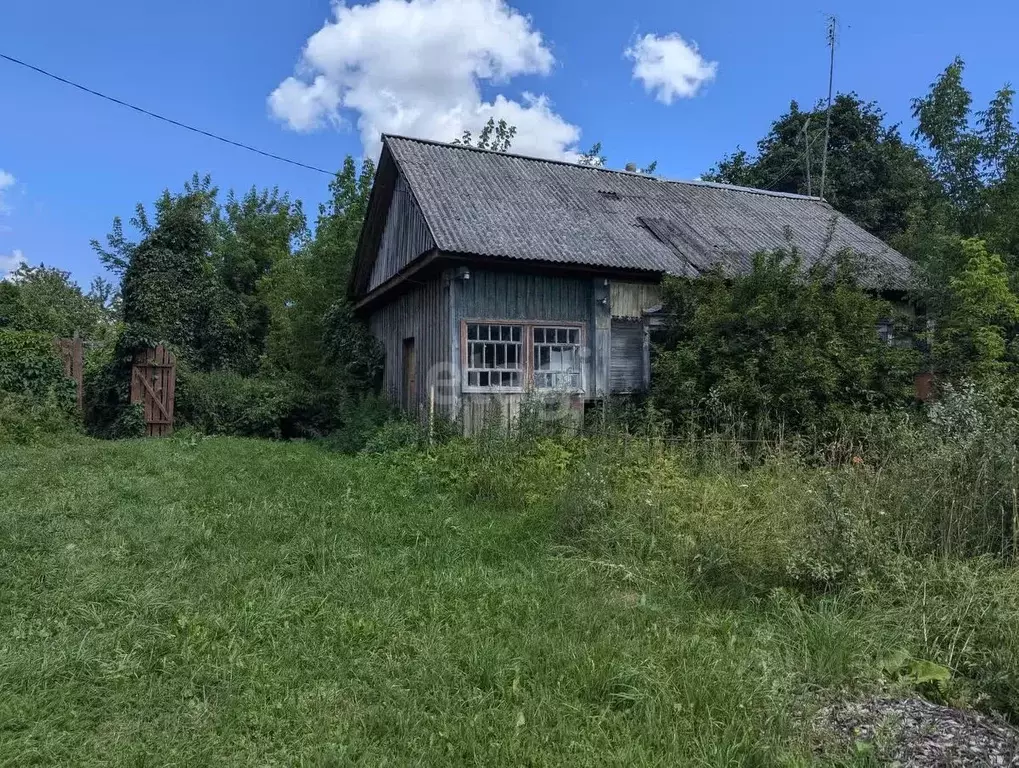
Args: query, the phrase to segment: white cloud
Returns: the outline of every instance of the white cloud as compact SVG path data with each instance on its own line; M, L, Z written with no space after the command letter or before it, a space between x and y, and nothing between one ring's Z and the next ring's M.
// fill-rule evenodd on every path
M286 120L291 128L298 131L311 131L322 127L327 118L338 122L338 108L342 99L337 85L321 74L310 84L293 77L287 77L269 97L270 110L276 115Z
M12 253L8 255L0 254L0 280L5 280L16 270L24 259L24 255L22 251L14 249Z
M641 80L646 90L662 103L669 105L677 98L689 98L695 96L703 85L713 80L717 72L718 63L704 60L695 43L688 43L678 34L672 33L664 36L648 34L637 40L623 54L634 61L632 78Z
M4 213L9 209L4 199L4 192L12 187L15 183L15 177L10 173L0 168L0 213Z
M568 157L581 132L555 112L546 96L525 93L519 102L500 94L491 101L483 101L480 89L482 81L499 85L518 75L548 75L552 70L555 58L529 19L501 0L380 0L364 5L334 4L334 17L308 39L295 75L284 80L267 99L271 113L294 130L307 131L342 123L343 109L357 114L356 123L366 155L378 156L380 133L385 132L445 141L459 137L465 129L476 133L489 118L504 119L519 129L513 143L513 150L550 157Z

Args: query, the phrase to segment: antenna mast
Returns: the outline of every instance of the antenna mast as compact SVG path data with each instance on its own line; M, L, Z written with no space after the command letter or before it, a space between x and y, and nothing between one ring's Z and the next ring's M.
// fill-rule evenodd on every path
M829 82L824 146L820 187L820 197L824 199L831 120L831 112L834 68L837 26L837 18L832 14L828 19L828 28L827 37L830 50L830 59Z
M811 118L808 114L803 130L803 135L805 147L806 165L807 197L812 196L811 161L810 158L810 148L811 142L809 134L809 129Z

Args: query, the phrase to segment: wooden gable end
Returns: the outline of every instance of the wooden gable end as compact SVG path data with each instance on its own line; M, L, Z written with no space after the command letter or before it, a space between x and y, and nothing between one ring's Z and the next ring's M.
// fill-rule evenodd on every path
M417 202L403 175L398 173L380 243L368 287L372 291L397 274L415 259L435 248L435 242Z
M388 281L419 257L435 249L435 241L413 192L388 149L384 147L379 163L357 249L351 279L351 294L356 298L363 296Z

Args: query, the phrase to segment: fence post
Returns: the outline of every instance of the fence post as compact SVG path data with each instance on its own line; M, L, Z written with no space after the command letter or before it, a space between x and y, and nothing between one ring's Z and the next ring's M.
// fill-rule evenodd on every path
M75 381L77 395L76 400L79 411L83 410L83 341L76 330L72 338L56 338L55 347L61 357L65 375Z

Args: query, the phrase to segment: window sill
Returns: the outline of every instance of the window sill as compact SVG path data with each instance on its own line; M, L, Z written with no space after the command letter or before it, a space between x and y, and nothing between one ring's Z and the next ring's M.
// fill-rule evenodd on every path
M489 387L491 388L469 387L464 386L461 390L461 394L529 394L533 396L586 396L586 390L582 389L572 389L568 390L558 389L534 389L526 390L520 387Z

